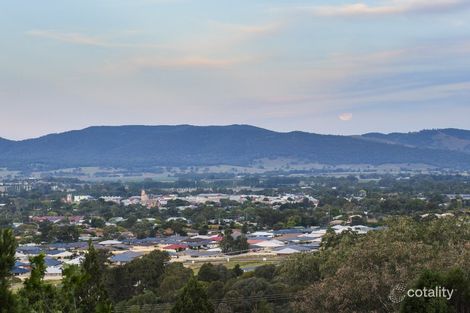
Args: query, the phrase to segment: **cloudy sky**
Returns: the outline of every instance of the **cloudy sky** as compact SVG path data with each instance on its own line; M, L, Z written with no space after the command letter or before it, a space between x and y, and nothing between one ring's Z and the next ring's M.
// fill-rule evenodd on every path
M298 130L334 134L355 134L373 131L389 132L449 127L470 128L470 0L389 0L356 2L351 0L237 0L42 0L0 1L0 137L18 139L95 125L150 124L194 124L199 125L250 124L282 131Z

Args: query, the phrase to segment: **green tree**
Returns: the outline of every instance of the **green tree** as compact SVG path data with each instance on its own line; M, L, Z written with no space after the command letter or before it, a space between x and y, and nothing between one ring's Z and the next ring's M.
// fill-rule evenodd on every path
M16 242L15 238L11 229L4 229L0 231L0 313L12 313L17 312L16 304L16 300L14 296L9 289L10 285L11 270L15 263Z
M106 225L105 221L101 218L97 217L92 217L91 219L91 223L90 223L92 227L97 228L102 228L106 226Z
M274 278L276 269L276 266L272 264L268 264L256 268L254 272L255 277L267 279L265 280L271 280Z
M82 265L82 269L84 277L82 281L82 288L78 291L81 296L81 306L85 312L101 312L106 310L110 305L107 294L102 283L103 279L103 264L99 254L90 242L89 248Z
M245 223L242 225L241 232L243 234L247 234L249 229L248 230L248 225L249 224Z
M49 313L58 312L60 308L57 297L58 293L55 287L49 284L44 284L44 277L46 270L45 259L45 255L41 253L37 256L30 258L31 270L30 277L25 280L23 289L19 290L20 306L20 311L27 313L37 312L40 313Z
M170 313L209 313L214 312L213 306L209 300L206 292L200 283L193 277L183 289Z
M182 263L171 263L166 266L164 275L162 277L161 282L159 288L159 294L164 302L168 302L173 301L178 290L184 287L192 277L193 273L191 269L184 267Z
M52 233L53 229L53 225L51 222L47 221L39 223L39 227L38 231L40 232L38 239L39 242L47 242L51 241Z
M234 239L232 235L232 231L230 228L226 228L224 232L224 236L220 243L220 247L222 251L222 252L226 253L237 254L243 253L248 251L249 247L249 245L246 236L242 234L236 239Z
M62 285L61 296L61 302L64 312L72 312L76 313L83 312L79 308L79 304L80 300L78 297L78 292L83 282L84 276L82 272L80 267L76 265L72 265L64 268L63 271Z
M273 310L270 304L265 300L257 304L257 305L252 311L252 313L272 313L273 311Z
M327 232L326 233L323 237L321 243L321 248L325 250L335 248L339 246L341 244L345 245L349 245L355 243L359 237L359 236L356 231L348 230L344 231L338 234L331 228L328 228Z
M53 238L58 241L61 242L74 242L78 241L80 232L77 226L71 225L63 225L59 226L54 224L53 229Z
M223 253L229 253L233 251L234 251L235 241L233 237L232 236L232 231L230 228L226 228L224 232L224 234L223 238L220 243L220 247Z
M228 270L223 264L214 265L211 263L206 263L201 266L201 267L198 273L198 280L207 282L218 281L222 281L224 282L233 277L233 271Z
M240 235L235 241L235 250L239 252L240 253L244 253L248 252L249 248L249 245L247 239L244 235Z
M253 277L249 278L236 280L234 283L226 287L227 292L226 292L222 302L229 304L234 312L256 312L258 305L262 306L266 299L273 298L281 298L287 291L286 286L281 284L273 284L262 278ZM288 300L278 300L276 304L281 305Z
M290 257L283 262L277 267L276 272L277 279L295 287L300 287L308 285L313 283L319 280L321 275L320 268L320 261L319 257L315 254L301 254Z
M234 277L238 277L242 275L243 275L244 271L243 270L240 266L239 264L236 264L232 270L233 275Z
M108 293L113 302L117 302L130 299L132 297L141 293L145 290L150 290L154 292L158 292L162 277L165 272L165 265L169 260L169 255L165 252L157 251L154 251L140 258L134 260L123 266L118 266L107 270L104 279Z
M221 279L220 275L215 266L211 263L204 263L201 267L198 272L198 280L208 282L217 281Z
M437 313L458 312L465 312L466 308L470 308L470 284L469 275L459 269L454 269L447 273L443 273L426 269L419 277L412 287L412 289L433 289L437 287L444 287L449 290L453 290L452 298L448 299L444 298L406 297L401 307L401 312L411 312L422 313L433 312Z
M103 279L104 267L102 255L96 250L91 242L90 242L88 251L80 268L74 267L67 268L64 272L65 277L63 283L63 289L65 294L64 298L68 300L66 303L74 309L72 312L84 312L82 313L94 312L99 313L112 311L112 307L103 284Z
M129 270L133 282L138 285L136 292L139 293L146 289L157 291L159 287L161 278L165 271L165 265L169 260L169 256L166 252L158 251L153 251L145 256L141 258L133 260L129 265Z

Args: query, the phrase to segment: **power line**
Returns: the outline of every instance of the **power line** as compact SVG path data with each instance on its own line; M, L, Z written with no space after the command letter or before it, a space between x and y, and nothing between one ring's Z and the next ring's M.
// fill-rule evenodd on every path
M279 301L284 300L284 301L289 300L288 302L295 300L296 296L301 295L297 292L293 292L289 293L278 293L265 295L261 295L245 297L226 298L211 300L214 305L225 304L230 305L239 304L245 302L256 302L264 300L271 302ZM142 313L152 312L169 309L173 304L147 304L139 306L139 305L130 305L122 307L115 309L115 313L124 313L129 312L130 309L136 306L138 306L140 311L144 312Z

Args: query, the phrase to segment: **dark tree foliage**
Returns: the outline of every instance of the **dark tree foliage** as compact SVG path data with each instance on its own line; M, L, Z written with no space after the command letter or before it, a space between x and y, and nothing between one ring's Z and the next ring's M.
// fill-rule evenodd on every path
M276 267L275 265L270 264L268 265L264 265L256 268L254 274L254 275L259 278L263 278L267 280L271 280L275 277Z
M241 268L239 264L236 264L232 270L232 272L234 276L234 277L238 277L242 275L243 275L244 272Z
M106 287L111 299L116 302L127 300L138 294L142 293L144 290L148 290L158 292L162 277L165 272L165 265L169 260L169 256L166 252L154 251L123 266L111 268L106 272L104 279Z
M103 284L103 276L104 270L103 260L99 253L90 242L88 251L80 268L72 266L64 271L65 277L63 283L63 289L67 295L68 305L73 313L75 309L80 312L94 312L99 313L112 311L112 308L106 290Z
M19 292L20 311L26 313L36 312L39 313L54 313L60 311L61 307L59 300L60 299L59 290L50 284L46 284L44 281L44 277L46 270L45 257L44 253L37 256L30 258L31 270L30 277L25 280L23 288Z
M285 298L281 296L287 294L287 286L280 284L272 284L263 278L251 277L238 280L234 282L226 292L222 302L228 303L233 311L234 312L250 312L254 311L266 301L266 299ZM289 301L283 300L277 302L280 308Z
M90 219L92 220L91 221L90 225L95 228L102 228L106 226L105 222L102 218L94 217Z
M0 313L13 313L17 311L16 306L16 301L14 296L9 288L10 284L11 270L15 263L16 241L14 237L13 233L11 229L0 229Z
M336 235L332 243L315 254L297 256L284 263L279 269L280 278L284 281L289 281L289 276L294 277L298 288L302 295L296 301L294 307L295 311L308 313L337 311L346 313L363 312L398 312L401 306L388 298L397 284L422 287L439 285L463 291L455 294L455 303L441 299L406 299L404 312L468 312L468 298L470 259L470 251L467 246L470 239L470 226L468 217L463 216L459 218L445 218L423 221L416 221L410 218L388 219L386 228L379 231L373 231L363 235ZM308 267L314 268L317 274L307 283L301 278L309 275ZM443 273L444 268L456 268L451 274ZM423 274L426 269L431 271ZM416 282L414 277L420 277Z
M401 307L401 312L405 313L405 312L428 313L426 312L447 313L456 312L463 313L470 312L470 278L469 274L464 272L460 269L455 269L445 273L429 270L425 270L418 278L411 288L414 289L434 289L437 287L453 291L451 299L440 297L431 298L421 297L406 297Z
M323 237L321 243L321 248L325 250L337 248L342 242L343 244L347 242L351 244L353 244L359 239L359 235L355 232L350 230L343 231L342 233L338 234L336 234L334 230L331 228L329 228L326 233Z
M74 225L56 225L50 222L46 221L46 222L39 223L39 230L40 234L37 241L40 242L74 242L78 241L79 235L79 229Z
M266 301L262 301L258 303L257 304L253 310L252 312L255 313L273 313L273 310L272 305L271 305Z
M220 246L222 250L222 252L229 254L239 254L248 252L249 246L247 239L243 234L238 237L235 240L233 237L231 228L226 228L224 232L224 236L221 242L220 241Z
M182 263L171 263L166 266L164 273L162 276L158 294L163 302L174 302L178 291L186 285L193 275L193 271L189 268L185 268Z
M234 273L233 271L229 271L226 267L220 264L218 265L214 265L211 263L204 263L199 270L198 275L198 280L208 282L218 281L222 281L224 282L233 277L234 277Z
M188 283L183 289L170 313L210 313L215 311L212 304L209 300L206 292L202 286L197 280L193 278Z

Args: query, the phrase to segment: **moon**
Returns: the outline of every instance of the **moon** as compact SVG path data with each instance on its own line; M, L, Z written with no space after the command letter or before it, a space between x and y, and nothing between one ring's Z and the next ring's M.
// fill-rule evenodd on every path
M348 112L346 112L341 114L337 117L342 121L348 121L352 120L353 116L353 114Z

